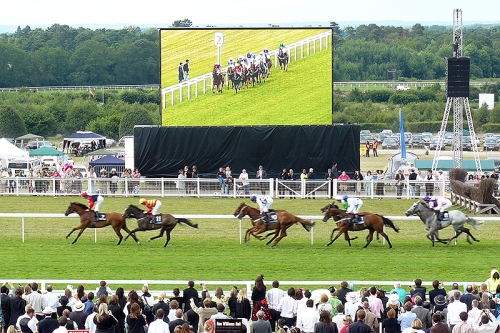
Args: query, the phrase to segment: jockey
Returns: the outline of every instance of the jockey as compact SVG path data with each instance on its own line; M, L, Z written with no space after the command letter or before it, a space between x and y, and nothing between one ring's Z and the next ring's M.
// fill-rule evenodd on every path
M248 68L250 67L253 61L253 58L251 53L249 51L246 56L246 59L248 64Z
M228 62L228 67L233 68L235 67L235 63L233 59L234 58L230 58Z
M346 211L348 209L348 205L347 201L344 201L342 196L338 196L337 195L336 200L342 204L342 209Z
M423 200L429 203L429 207L434 209L437 212L439 212L438 217L439 221L443 218L444 212L446 209L452 206L452 202L448 199L444 197L434 197L436 196L430 197L427 196L423 198Z
M359 198L350 198L346 195L343 195L342 200L346 202L347 202L348 208L346 209L346 213L351 214L352 214L352 218L353 222L359 223L361 224L364 222L359 222L357 218L357 214L363 203L363 201Z
M254 194L250 198L251 201L258 204L262 218L263 221L268 225L269 225L269 209L272 204L273 204L273 200L271 196L267 195L260 195L258 196Z
M281 49L283 53L287 53L288 52L285 44L284 43L280 43L279 48L280 49Z
M214 63L214 67L213 72L216 74L221 74L222 72L222 70L220 64L216 63L215 65Z
M243 70L240 64L238 62L234 68L234 71L239 75L241 75Z
M98 220L99 216L99 210L104 200L102 196L98 194L94 195L89 195L86 191L82 191L81 196L86 199L87 199L89 206L88 210L91 211L95 204L94 214L95 212L95 220Z
M157 214L162 204L160 201L161 200L152 199L154 200L146 200L145 198L141 198L139 201L139 204L145 205L147 207L147 211L145 211L146 214L150 214L150 218L154 218L152 217Z

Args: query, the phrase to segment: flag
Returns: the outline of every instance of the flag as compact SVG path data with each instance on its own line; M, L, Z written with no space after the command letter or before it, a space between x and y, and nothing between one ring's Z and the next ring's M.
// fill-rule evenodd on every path
M404 129L403 120L402 109L400 108L399 112L400 130L400 134L401 140L400 138L401 150L401 156L403 161L405 162L406 160L406 149L405 142Z

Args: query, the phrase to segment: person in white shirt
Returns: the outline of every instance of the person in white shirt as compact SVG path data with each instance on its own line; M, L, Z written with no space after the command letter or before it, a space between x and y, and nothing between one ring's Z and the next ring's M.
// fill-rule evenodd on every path
M52 285L47 285L46 290L46 292L43 296L44 304L45 307L50 307L52 310L52 315L55 319L55 316L57 312L57 308L59 305L59 301L57 295L53 293L53 289Z
M27 304L31 304L31 305L35 311L35 314L38 320L42 320L44 317L43 313L44 303L43 296L42 294L38 292L38 285L35 281L31 284L32 290L32 292L25 297Z
M29 304L25 306L26 312L26 313L18 318L18 319L15 326L18 331L21 332L28 332L27 328L31 329L32 333L38 330L37 327L38 321L35 314L35 310Z
M156 313L157 319L151 323L149 325L148 333L170 333L169 327L168 323L164 322L163 318L164 318L165 313L163 309L158 309Z
M101 280L100 283L99 287L96 288L95 295L98 297L100 297L100 295L104 294L108 296L112 296L113 294L113 292L109 286L106 282L107 281ZM97 208L96 209L97 211Z
M269 307L272 319L268 320L270 321L272 331L275 332L276 324L277 321L280 317L280 313L278 309L280 301L284 296L284 291L279 288L279 281L275 280L272 284L272 289L268 290L267 294L268 306Z
M478 321L478 319L481 315L482 314L482 310L479 309L478 306L479 301L477 300L473 300L471 304L472 304L472 309L468 311L468 319L467 321L468 325L472 327L474 323Z
M473 328L476 333L495 333L499 324L495 317L494 317L488 309L486 309L482 315L478 318L477 319L475 323L473 323Z
M460 314L462 312L466 312L467 314L467 305L464 303L460 301L460 293L455 291L454 296L454 301L449 304L447 308L448 309L447 318L447 323L450 328L451 332L453 328L456 325L461 323Z
M247 172L246 169L243 169L239 176L239 179L242 183L243 188L245 196L250 194L249 190L250 182L248 181L249 177Z
M310 333L314 332L314 326L318 321L319 323L319 313L313 308L314 302L311 298L306 301L306 308L299 318L298 317L296 327L300 328L302 332L306 333Z
M297 309L297 303L296 303L294 298L293 298L295 294L295 289L292 287L288 289L287 294L281 300L278 307L281 312L281 318L285 319L286 324L288 327L292 327L293 325L295 315L296 317Z
M67 318L65 316L61 316L58 320L59 327L52 332L55 333L67 333L68 331L66 327L67 322Z
M92 312L92 314L88 315L85 321L85 329L89 330L90 332L91 333L95 333L96 329L96 325L93 320L96 315L96 312Z

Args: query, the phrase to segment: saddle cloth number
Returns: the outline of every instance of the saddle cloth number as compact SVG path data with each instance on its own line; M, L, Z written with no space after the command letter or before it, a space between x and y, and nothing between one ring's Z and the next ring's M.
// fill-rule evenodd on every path
M443 218L448 219L449 218L449 214L448 211L444 211L446 212L443 212Z
M157 223L161 223L162 221L162 215L160 214L156 215L154 217L154 222Z
M278 218L277 214L275 213L271 213L269 216L271 220L277 220Z

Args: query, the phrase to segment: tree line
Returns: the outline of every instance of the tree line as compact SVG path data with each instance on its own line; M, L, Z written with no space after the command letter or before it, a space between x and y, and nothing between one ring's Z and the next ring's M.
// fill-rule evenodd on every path
M13 33L0 33L0 87L75 85L150 84L159 84L159 34L156 28L143 29L132 26L121 29L103 29L75 28L64 25L55 24L45 29L25 27L20 27ZM445 76L445 65L444 58L452 56L452 27L414 25L410 28L372 24L341 28L335 22L331 22L334 39L334 77L336 81L388 80L390 71L395 70L398 79L442 80ZM476 25L464 27L464 55L471 58L471 78L494 78L500 76L500 25ZM193 23L188 19L174 21L173 26L182 27L190 27Z

